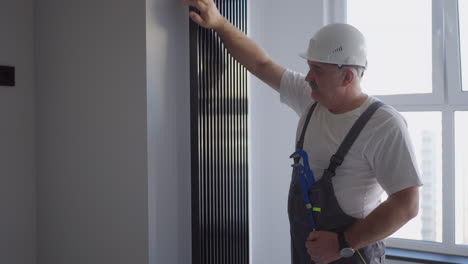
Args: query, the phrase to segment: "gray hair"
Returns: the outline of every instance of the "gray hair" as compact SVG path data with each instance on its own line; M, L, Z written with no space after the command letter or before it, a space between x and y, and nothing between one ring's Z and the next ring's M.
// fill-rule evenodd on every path
M344 67L351 67L355 69L356 71L356 76L358 80L359 78L359 80L364 76L365 68L361 66L355 65L342 65L337 67L340 69L342 69Z

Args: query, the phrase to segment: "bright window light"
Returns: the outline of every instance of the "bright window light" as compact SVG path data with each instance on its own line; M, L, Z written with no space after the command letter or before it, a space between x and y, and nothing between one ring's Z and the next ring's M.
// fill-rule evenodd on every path
M468 245L468 193L467 189L468 183L468 136L468 111L456 111L455 114L455 186L456 189L455 196L455 238L457 244Z
M436 242L442 242L442 154L442 116L441 112L402 112L401 114L405 117L413 144L417 161L421 172L424 185L420 190L420 203L419 214L394 234L391 237L398 238ZM430 119L432 122L425 122Z
M423 0L400 0L386 1L364 0L347 1L347 22L357 27L366 36L368 49L368 68L362 81L363 90L370 95L387 95L432 93L432 6L431 1Z

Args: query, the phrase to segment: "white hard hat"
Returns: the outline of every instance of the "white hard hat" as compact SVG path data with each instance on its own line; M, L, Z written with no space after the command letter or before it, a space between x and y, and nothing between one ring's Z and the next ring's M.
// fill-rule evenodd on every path
M317 32L314 35L310 40L308 48L306 52L299 54L302 58L312 61L325 63L336 64L339 66L346 65L355 65L367 68L367 55L366 42L363 34L356 28L348 24L337 23L335 24L330 24L323 27Z

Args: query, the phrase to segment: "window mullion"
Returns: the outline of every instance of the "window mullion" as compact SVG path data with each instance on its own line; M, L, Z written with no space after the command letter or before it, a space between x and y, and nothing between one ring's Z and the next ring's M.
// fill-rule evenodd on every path
M326 25L332 23L346 23L346 7L347 1L345 0L323 0L323 24Z
M446 103L446 96L445 89L446 85L445 62L445 42L444 38L445 26L445 18L446 16L444 7L446 4L444 0L433 0L432 3L432 72L433 70L432 78L433 88L432 95L437 103Z
M385 95L375 96L380 100L388 104L395 106L399 105L400 106L415 106L436 105L440 105L444 102L434 94L416 94L394 95Z
M445 41L445 61L446 83L448 98L448 104L468 104L468 92L462 92L461 81L461 64L460 57L461 59L459 37L459 15L457 11L458 7L458 0L451 0L449 1L443 1L444 5L443 9L444 15L444 29L445 33L444 37Z
M442 157L442 167L443 175L442 179L443 219L443 225L442 223L443 231L443 242L446 247L453 249L455 245L455 189L454 148L454 113L452 109L446 109L442 112L442 150L444 154Z

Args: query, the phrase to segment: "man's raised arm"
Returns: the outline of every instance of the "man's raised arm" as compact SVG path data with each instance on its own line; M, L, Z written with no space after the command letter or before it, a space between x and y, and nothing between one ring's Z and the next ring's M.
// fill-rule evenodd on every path
M216 31L222 40L225 46L231 55L250 72L276 90L278 90L280 85L281 77L285 69L271 60L267 53L252 40L226 20L220 13L212 0L185 0L184 5L190 6L199 10L201 14L191 11L190 16L192 20L201 26L206 28L210 28Z

